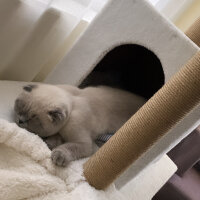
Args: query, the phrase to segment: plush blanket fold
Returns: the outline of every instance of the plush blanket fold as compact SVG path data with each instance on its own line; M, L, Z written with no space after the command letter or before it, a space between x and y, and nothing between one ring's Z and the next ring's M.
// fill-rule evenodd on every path
M67 168L61 168L53 165L50 158L51 152L43 141L37 136L23 129L19 128L16 124L8 122L4 120L0 120L0 200L20 200L24 199L37 200L98 200L118 199L121 200L126 199L113 185L105 191L98 191L93 188L86 182L83 173L82 166L85 160L85 159L71 163Z

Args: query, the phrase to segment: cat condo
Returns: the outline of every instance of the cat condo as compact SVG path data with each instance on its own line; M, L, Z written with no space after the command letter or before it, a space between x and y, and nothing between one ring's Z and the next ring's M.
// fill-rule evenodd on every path
M77 42L46 79L44 83L57 84L71 84L83 87L90 85L107 85L121 88L135 93L145 97L148 101L114 136L89 159L74 162L66 169L55 167L50 161L50 151L47 147L38 137L3 120L1 122L0 131L1 153L0 160L5 159L5 154L12 156L13 160L1 165L0 176L4 182L1 190L0 199L60 199L129 199L151 199L155 193L150 187L153 180L150 176L147 182L144 178L154 171L153 166L158 168L167 163L158 164L165 154L200 124L200 109L198 105L200 101L200 61L199 48L187 37L162 16L149 4L143 0L111 0L85 31ZM0 87L10 105L14 102L14 96L9 94L10 88L15 87L15 98L25 83L2 82ZM166 156L165 160L168 164L168 175L173 174L177 168ZM15 177L17 184L12 186L16 190L11 190L10 183ZM194 38L196 32L192 30L188 35ZM144 194L142 187L147 187L147 194ZM11 168L15 169L10 174L7 169ZM168 180L165 178L160 187ZM126 191L133 192L127 196ZM12 115L10 107L8 115ZM158 171L154 173L162 177ZM26 177L31 174L31 179ZM149 184L140 184L145 182Z

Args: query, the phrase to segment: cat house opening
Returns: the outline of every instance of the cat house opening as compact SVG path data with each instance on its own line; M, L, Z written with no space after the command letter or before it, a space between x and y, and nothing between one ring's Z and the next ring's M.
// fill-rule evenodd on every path
M116 47L107 53L99 62L93 70L83 81L80 85L81 88L88 86L106 85L109 86L121 88L142 96L148 99L164 85L165 79L163 69L160 61L154 53L148 49L140 45L132 44L124 44Z

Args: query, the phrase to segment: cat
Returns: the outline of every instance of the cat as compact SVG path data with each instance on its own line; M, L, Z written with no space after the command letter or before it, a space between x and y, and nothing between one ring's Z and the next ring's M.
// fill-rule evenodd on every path
M94 140L100 135L106 133L115 133L146 101L141 97L125 91L118 89L105 86L91 87L80 89L74 86L66 85L58 85L38 84L24 86L23 90L15 101L14 110L16 114L16 122L19 126L44 138L52 150L51 158L54 164L65 167L71 161L92 155ZM58 137L58 132L61 137Z

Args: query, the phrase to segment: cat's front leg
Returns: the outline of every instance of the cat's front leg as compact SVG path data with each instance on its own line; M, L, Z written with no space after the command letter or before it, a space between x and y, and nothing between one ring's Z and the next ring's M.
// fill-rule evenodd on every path
M93 152L92 143L92 141L88 142L89 141L85 142L79 141L81 142L76 141L78 142L71 142L63 144L59 146L52 151L51 157L54 164L64 167L68 165L69 162L82 158L90 156Z
M64 141L62 137L58 134L57 134L44 138L43 139L45 143L46 143L50 150L52 150L60 145L64 143Z

